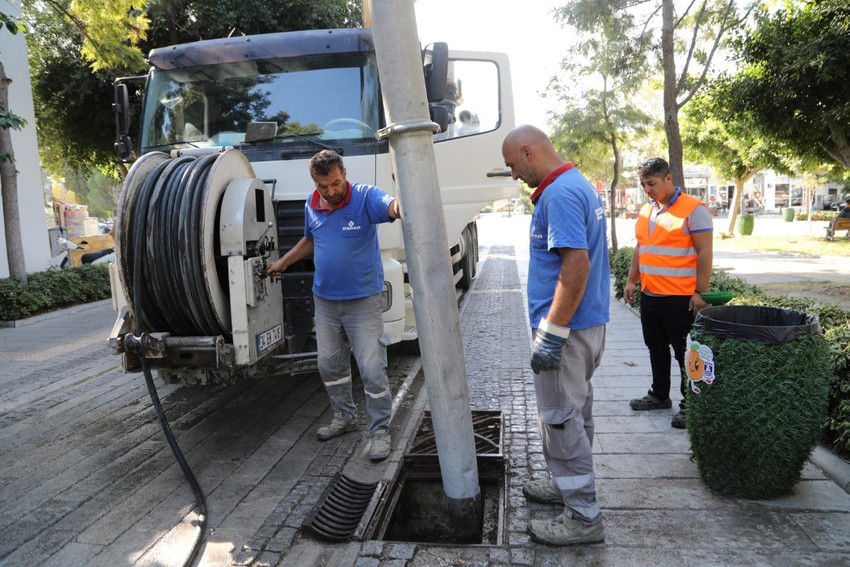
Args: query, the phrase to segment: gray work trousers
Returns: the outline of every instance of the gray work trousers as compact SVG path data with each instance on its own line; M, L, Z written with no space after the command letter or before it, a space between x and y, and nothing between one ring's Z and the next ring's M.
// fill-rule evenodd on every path
M348 420L356 419L358 411L352 397L352 376L350 358L352 350L364 386L366 407L370 417L369 436L381 430L388 430L392 408L392 399L386 371L387 363L386 347L388 339L383 329L381 294L353 300L326 300L314 294L315 320L318 349L318 369L329 396L333 412Z
M542 371L534 377L538 414L538 423L541 434L544 456L553 479L560 490L566 506L576 520L586 524L596 524L602 517L597 499L592 454L594 427L592 412L593 398L593 389L590 381L594 371L599 366L604 351L606 328L605 324L594 327L571 331L568 342L562 349L560 368L549 371Z

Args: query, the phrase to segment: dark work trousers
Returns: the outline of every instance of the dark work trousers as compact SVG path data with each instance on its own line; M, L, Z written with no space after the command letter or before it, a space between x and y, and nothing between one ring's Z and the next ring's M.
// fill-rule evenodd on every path
M644 341L649 350L652 373L652 391L654 396L662 400L669 398L671 386L671 346L680 369L680 390L683 397L679 407L684 409L687 383L684 362L686 339L694 321L694 315L689 309L690 296L653 296L641 293L640 314Z

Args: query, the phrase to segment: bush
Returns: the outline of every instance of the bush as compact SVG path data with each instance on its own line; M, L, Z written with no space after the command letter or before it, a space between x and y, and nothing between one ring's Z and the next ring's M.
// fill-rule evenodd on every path
M634 247L623 247L618 250L616 254L610 255L611 271L615 278L614 290L616 299L622 299L625 286L627 282L629 272L634 251ZM640 295L637 293L633 307L639 308ZM636 283L636 289L640 290L640 279Z
M831 221L837 216L838 212L836 211L812 211L812 221ZM795 220L808 220L808 213L804 210L799 210L795 216Z
M0 320L16 320L77 304L90 302L109 298L111 294L107 264L90 264L59 271L50 270L28 274L28 285L24 286L19 280L12 278L0 279Z
M833 304L818 304L813 299L782 296L768 296L756 286L720 271L713 271L709 288L713 291L731 291L736 294L729 304L736 305L759 305L785 308L810 313L817 316L828 344L831 368L829 401L827 411L827 419L822 430L822 442L843 457L850 458L850 313ZM612 256L611 267L614 278L614 292L617 299L622 298L634 248L625 246Z

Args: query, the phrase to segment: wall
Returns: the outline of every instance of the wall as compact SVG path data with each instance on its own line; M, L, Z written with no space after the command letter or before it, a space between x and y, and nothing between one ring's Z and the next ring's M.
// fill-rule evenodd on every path
M50 249L45 215L41 173L39 163L31 85L24 34L13 35L4 28L0 32L0 57L7 76L13 81L9 86L9 100L10 110L28 121L23 131L12 131L11 135L16 161L20 221L26 267L28 272L40 271L46 268L50 259ZM0 214L0 279L9 275L3 218ZM21 0L0 0L0 12L17 17L21 14Z

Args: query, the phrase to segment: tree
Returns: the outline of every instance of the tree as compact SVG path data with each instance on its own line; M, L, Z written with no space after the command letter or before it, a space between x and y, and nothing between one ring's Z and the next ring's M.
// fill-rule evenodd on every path
M9 108L8 86L12 81L6 74L2 61L0 61L0 197L3 203L4 230L9 272L10 276L19 280L26 285L27 279L20 225L17 176L13 146L11 136L11 129L19 130L26 126L26 121L12 112ZM0 34L4 28L13 34L17 34L21 28L14 17L0 12Z
M843 168L850 168L850 4L843 0L809 1L801 3L788 3L786 8L772 13L763 10L758 13L757 25L735 43L735 49L742 64L741 70L731 82L737 115L750 114L756 118L760 131L788 145L808 164L834 163Z
M126 21L116 20L118 6L137 5L111 2L105 4L105 14L72 12L68 0L28 3L24 12L31 28L29 53L37 120L37 128L44 167L51 173L62 176L70 170L99 168L105 171L115 171L120 167L113 152L114 118L110 110L113 96L112 83L116 77L139 74L145 70L141 55L156 47L239 34L251 34L326 27L351 27L359 21L359 2L344 0L223 0L217 3L198 0L160 0L145 6L139 3ZM87 17L97 23L120 21L110 30L125 30L129 39L110 49L102 45L116 39L115 35L102 34L92 43ZM143 34L140 16L134 13L143 9L150 23ZM88 58L102 53L110 54L102 60ZM96 49L86 50L87 42L101 46ZM114 54L127 53L126 57Z
M729 81L719 80L711 83L707 89L693 98L684 113L683 134L688 161L711 164L717 172L734 180L736 189L734 204L730 204L728 233L733 233L740 206L744 184L762 169L772 169L782 173L792 173L789 165L790 155L786 147L772 139L760 135L753 116L739 116L732 118Z
M599 177L610 179L608 198L611 230L611 244L614 254L618 249L616 222L617 189L620 182L622 163L621 148L633 135L643 133L652 122L652 118L631 102L642 83L645 60L644 50L635 48L622 26L626 22L609 14L607 18L600 18L595 32L582 34L574 52L562 61L562 68L568 81L555 80L550 90L557 95L565 110L553 117L554 130L551 138L558 149L579 163L586 174L591 168L605 173ZM566 24L574 25L582 19L574 3L556 11L558 18ZM578 93L572 77L594 77L596 88L588 87L586 82L580 84Z
M631 48L637 52L660 54L663 82L664 123L674 184L684 188L683 151L678 118L679 111L698 91L704 82L715 55L728 31L740 24L734 0L704 0L697 6L696 0L682 2L683 8L678 14L674 0L576 0L566 5L576 14L575 25L580 30L592 33L611 17L621 20L620 29L629 34ZM651 75L653 67L648 65L644 71L645 76ZM698 67L696 73L692 73L692 67ZM677 56L680 68L677 72Z

